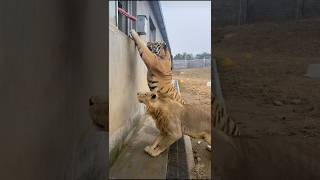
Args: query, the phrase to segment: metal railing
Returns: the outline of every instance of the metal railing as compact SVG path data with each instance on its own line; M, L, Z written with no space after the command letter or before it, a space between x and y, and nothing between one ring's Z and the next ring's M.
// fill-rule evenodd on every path
M194 59L192 60L173 60L173 69L182 69L195 68L199 68L210 67L211 65L211 59Z

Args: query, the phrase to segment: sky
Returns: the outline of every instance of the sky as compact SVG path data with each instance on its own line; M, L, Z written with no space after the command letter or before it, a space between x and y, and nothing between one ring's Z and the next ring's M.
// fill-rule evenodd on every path
M169 41L171 49L173 55L184 52L196 54L204 52L211 53L211 1L162 1L160 2L168 36Z

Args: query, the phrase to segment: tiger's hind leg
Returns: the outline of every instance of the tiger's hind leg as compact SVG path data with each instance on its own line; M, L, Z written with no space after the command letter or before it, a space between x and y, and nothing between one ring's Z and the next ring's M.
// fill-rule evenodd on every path
M207 141L208 144L211 145L211 134L207 133L206 132L203 136L204 140Z
M212 150L211 143L211 134L206 132L201 132L203 133L185 133L188 135L193 138L199 139L203 139L208 143L207 148L207 150L211 151Z
M188 135L194 138L199 139L204 139L210 146L211 144L211 134L210 134L206 132L202 132L200 133L185 133Z

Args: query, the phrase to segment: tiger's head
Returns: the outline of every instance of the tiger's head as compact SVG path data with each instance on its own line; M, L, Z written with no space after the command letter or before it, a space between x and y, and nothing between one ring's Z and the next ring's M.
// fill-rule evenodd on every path
M158 56L165 56L166 54L167 46L165 42L163 41L158 41L154 42L147 42L147 46L150 51Z

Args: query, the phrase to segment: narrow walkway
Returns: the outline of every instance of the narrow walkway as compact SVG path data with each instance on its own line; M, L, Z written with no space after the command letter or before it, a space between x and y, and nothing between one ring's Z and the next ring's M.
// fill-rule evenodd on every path
M110 169L110 178L113 179L164 179L166 178L168 151L163 152L159 157L154 158L146 154L144 151L145 146L151 144L159 132L155 126L152 118L147 118L144 123L143 127L134 135L126 146Z

